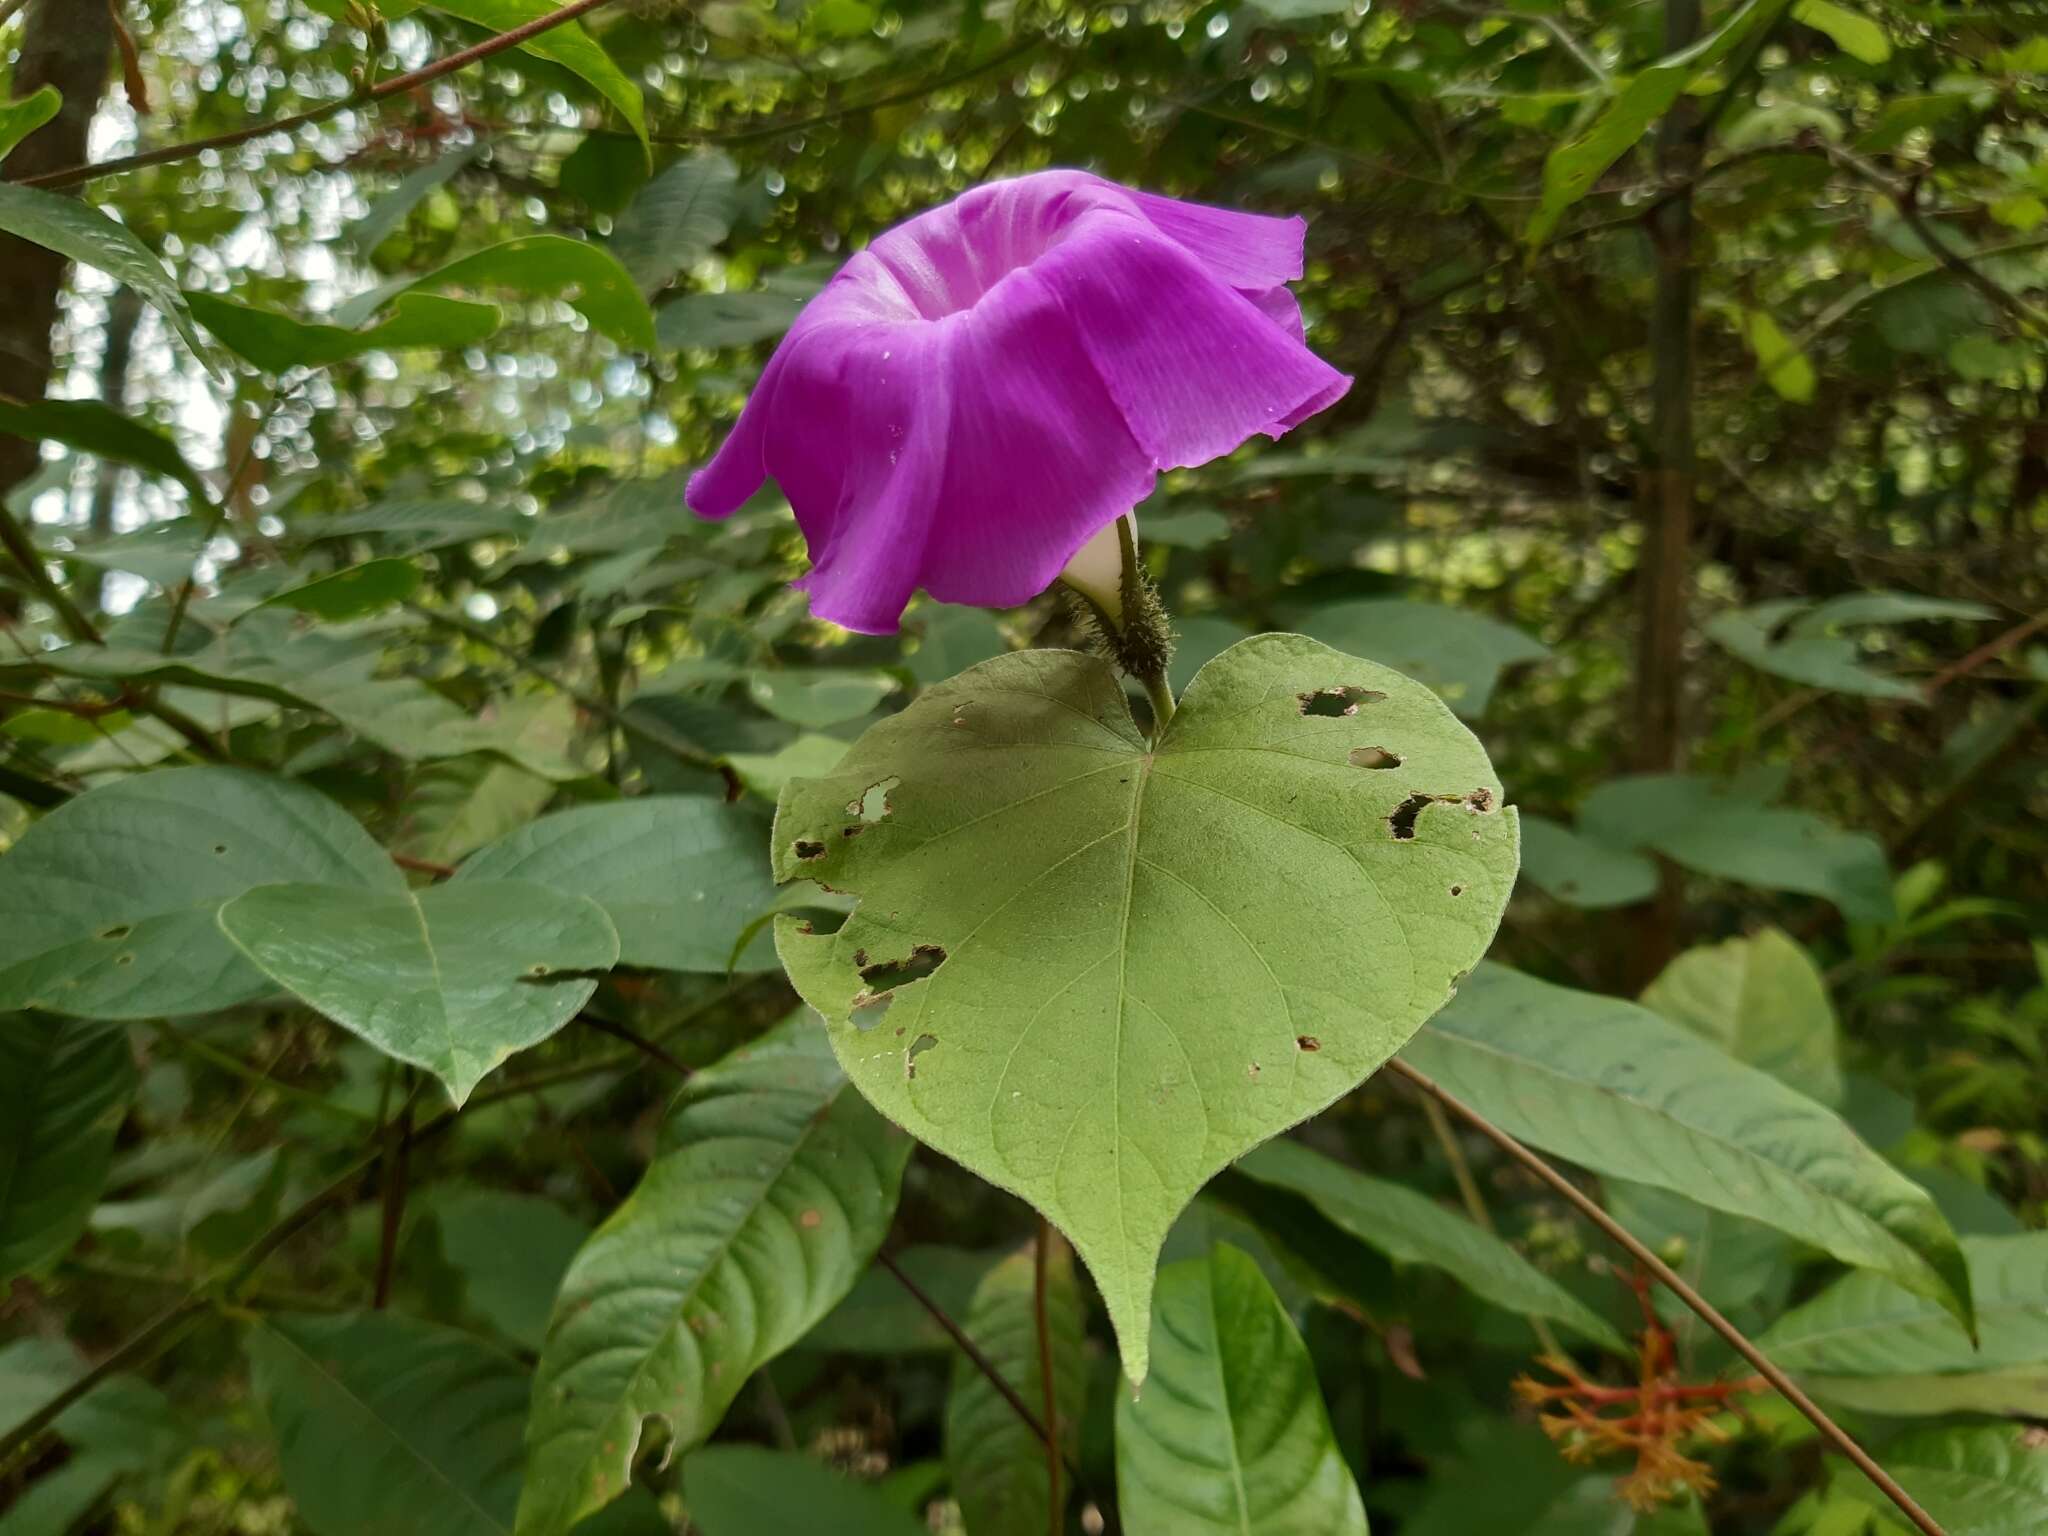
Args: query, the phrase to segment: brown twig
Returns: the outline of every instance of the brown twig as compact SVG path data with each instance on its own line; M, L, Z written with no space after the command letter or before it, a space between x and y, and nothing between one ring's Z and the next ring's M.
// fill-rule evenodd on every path
M1572 1205L1714 1330L1813 1425L1825 1440L1841 1452L1926 1536L1947 1536L1942 1527L1781 1369L1696 1290L1545 1159L1407 1063L1395 1057L1386 1067L1443 1104Z
M579 1022L601 1033L630 1045L642 1054L667 1068L686 1080L692 1076L692 1069L660 1044L624 1026L587 1012L581 1012L576 1017Z
M1049 1263L1054 1236L1049 1222L1040 1216L1034 1240L1034 1321L1040 1374L1049 1498L1049 1536L1061 1536L1066 1527L1061 1473L1060 1434L1049 1310Z
M1057 1443L1041 1421L995 1365L954 1319L885 1251L878 1251L875 1259L933 1319L1003 1398L1020 1419L1052 1454L1058 1454Z
M21 184L56 189L148 166L189 158L206 151L227 148L270 134L287 133L342 112L409 92L561 26L609 2L605 0L572 0L558 9L412 71L388 79L294 115L267 121L206 138L162 147L113 160L69 167L24 179Z
M406 1197L414 1124L414 1102L410 1095L396 1117L397 1137L395 1146L386 1146L384 1154L384 1176L379 1246L373 1285L372 1309L382 1311L388 1306L395 1272L396 1256Z
M2048 626L2048 609L2012 627L1933 675L1924 686L1924 696L1931 698L1948 684L1975 671L1980 666L2003 655Z

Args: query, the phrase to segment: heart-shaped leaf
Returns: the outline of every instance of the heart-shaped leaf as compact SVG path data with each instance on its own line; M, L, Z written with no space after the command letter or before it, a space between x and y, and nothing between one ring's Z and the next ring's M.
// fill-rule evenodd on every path
M1145 1374L1151 1284L1161 1244L1174 1219L1209 1176L1257 1143L1323 1108L1378 1067L1441 1005L1490 943L1516 872L1517 828L1481 746L1432 692L1401 675L1298 636L1262 635L1236 645L1201 670L1157 746L1147 746L1106 663L1067 651L1017 652L974 667L868 731L830 777L792 782L781 797L773 848L778 879L811 878L860 899L854 915L830 936L790 917L778 921L778 950L799 992L824 1015L848 1076L889 1117L975 1172L1031 1201L1067 1233L1103 1291L1133 1380Z
M619 959L618 933L596 902L524 882L477 880L385 895L329 886L263 885L224 905L218 918L223 931L268 975L314 1008L391 1056L435 1072L459 1107L479 1079L514 1053L550 1036L571 1018L595 990L595 980L555 973L606 970Z
M333 801L293 781L228 767L173 768L112 782L77 797L32 826L0 861L0 928L9 938L0 967L0 1007L38 1008L91 1018L129 1018L202 1013L238 1004L269 991L268 981L221 935L214 918L219 905L260 884L297 880L347 888L349 899L404 892L404 878L368 834Z
M1208 1257L1171 1264L1159 1278L1157 1381L1137 1395L1121 1394L1117 1407L1116 1440L1119 1513L1128 1536L1366 1536L1367 1521L1360 1493L1335 1440L1308 1350L1255 1261L1236 1248L1221 1243Z

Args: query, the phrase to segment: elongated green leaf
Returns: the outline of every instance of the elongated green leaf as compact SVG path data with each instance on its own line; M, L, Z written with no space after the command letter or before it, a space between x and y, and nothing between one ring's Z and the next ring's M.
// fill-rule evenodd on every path
M211 498L205 484L167 435L138 420L124 415L95 400L41 400L23 404L0 400L0 433L56 442L110 462L126 464L169 478L186 489L197 506L209 506Z
M641 188L618 222L609 247L645 294L651 295L706 257L729 234L736 206L737 167L728 155L715 150L682 157Z
M520 1425L527 1406L528 1374L515 1360L467 1334L388 1312L314 1316L274 1313L250 1325L247 1337L254 1391L276 1436L285 1481L305 1525L320 1536L503 1536L510 1531L521 1475Z
M588 82L619 111L645 146L647 139L644 101L640 90L578 21L569 21L528 38L521 46L527 51L560 64ZM431 8L487 28L491 33L502 34L560 8L557 0L425 0Z
M15 1015L0 1015L0 1283L62 1255L84 1230L107 1174L115 1135L137 1078L125 1033L92 1023Z
M454 260L433 272L378 295L382 303L419 288L502 289L534 297L562 299L583 315L596 330L626 347L647 352L655 349L653 316L631 276L615 257L599 245L558 235L538 234L516 237ZM352 324L365 317L346 307L336 316Z
M834 669L758 671L748 679L748 691L755 703L772 715L808 730L818 730L866 715L897 687L894 680L883 674Z
M0 966L0 1008L39 1008L86 1017L119 1019L200 1013L246 1001L270 990L269 980L228 942L214 921L219 905L258 885L281 881L319 881L366 898L404 891L403 877L359 825L325 797L293 782L235 768L165 769L95 788L35 823L0 860L0 928L10 939Z
M870 1485L859 1483L806 1456L745 1445L711 1446L692 1453L682 1465L683 1492L691 1526L703 1536L764 1536L767 1532L813 1533L817 1536L923 1536L929 1529Z
M451 150L402 178L396 186L376 198L362 217L346 227L344 233L362 256L367 257L402 225L419 203L474 161L484 144L480 141ZM645 152L634 150L636 160Z
M800 993L829 1020L834 1047L854 1081L890 1118L986 1178L1031 1200L1073 1240L1107 1301L1131 1377L1144 1375L1151 1279L1165 1234L1197 1188L1233 1158L1344 1094L1409 1037L1489 943L1514 875L1516 828L1480 746L1433 694L1407 678L1294 635L1247 639L1202 670L1157 746L1148 748L1107 665L1052 650L1001 656L933 689L865 735L831 777L793 782L780 799L773 852L778 877L824 882L861 903L835 935L780 919L777 948Z
M556 1289L575 1253L590 1234L588 1226L545 1198L497 1190L472 1189L454 1192L432 1203L444 1258L465 1279L464 1303L505 1337L529 1349L538 1350L543 1343Z
M657 314L657 334L660 348L667 353L689 348L716 350L779 338L793 323L803 304L802 298L771 291L752 290L717 294L688 294L663 304Z
M1768 311L1756 309L1748 314L1744 328L1745 337L1767 384L1782 398L1795 403L1811 403L1815 393L1817 378L1812 362L1786 334Z
M388 318L361 330L304 321L273 311L240 304L210 293L189 291L185 296L198 320L235 353L276 376L295 368L318 369L374 351L395 351L415 347L460 348L483 340L496 331L502 317L497 307L418 292L401 293L393 303Z
M610 917L620 936L621 964L708 973L772 969L775 963L768 935L747 947L737 968L732 966L732 950L744 927L774 906L778 896L767 862L768 822L748 809L694 796L648 796L625 802L564 810L531 823L470 857L456 880L521 880L594 900Z
M56 116L62 101L61 92L53 85L45 84L32 93L13 101L0 103L0 160L4 158L22 139Z
M973 1536L1037 1536L1051 1527L1049 1468L1044 1444L971 1360L955 1355L944 1424L946 1457L966 1530ZM978 1285L962 1326L997 1372L1044 1421L1045 1383L1037 1324L1035 1255L1028 1246L990 1269ZM1046 1315L1060 1443L1068 1457L1075 1454L1086 1400L1087 1366L1083 1353L1084 1311L1072 1257L1056 1238L1047 1257Z
M1581 809L1580 832L1614 848L1652 848L1693 871L1763 888L1811 894L1831 901L1852 921L1885 922L1893 915L1890 873L1882 846L1867 834L1844 831L1804 811L1769 807L1734 787L1689 774L1632 775L1605 782L1588 796Z
M418 553L448 544L495 537L521 536L535 521L512 508L466 501L393 499L309 521L292 529L295 536L314 539L380 534L397 535L395 541L406 553Z
M1731 653L1756 668L1811 687L1875 698L1925 702L1921 685L1891 675L1870 664L1859 641L1843 631L1872 625L1933 619L1982 620L1993 617L1991 611L1975 604L1923 598L1910 594L1875 592L1844 596L1815 606L1801 600L1771 602L1716 615L1706 626L1707 635Z
M1159 1276L1152 1379L1140 1393L1119 1397L1116 1430L1118 1511L1128 1536L1365 1536L1368 1527L1359 1491L1336 1445L1309 1353L1254 1260L1225 1243L1206 1258L1171 1264Z
M364 562L287 588L264 600L262 606L286 608L330 622L360 617L394 606L417 591L423 576L418 564L406 559L390 558Z
M322 885L284 884L257 887L220 908L219 926L268 976L323 1014L393 1057L438 1075L458 1107L480 1079L517 1051L544 1040L569 1021L596 989L588 973L608 969L619 957L618 935L597 903L524 882L477 880L385 894Z
M1608 845L1547 818L1525 814L1521 819L1523 874L1526 880L1554 898L1573 907L1595 910L1635 904L1654 894L1658 884L1658 868L1651 859L1631 850Z
M2035 1429L2018 1423L1918 1430L1888 1442L1882 1448L1882 1465L1950 1536L2035 1536L2048 1527L2048 1449ZM1889 1515L1894 1507L1879 1491L1851 1469L1839 1468L1832 1488L1854 1490L1872 1510Z
M1447 1272L1485 1300L1511 1311L1554 1320L1592 1340L1624 1351L1621 1337L1603 1320L1496 1236L1401 1184L1372 1178L1284 1137L1261 1146L1235 1164L1238 1171L1257 1181L1298 1193L1340 1229L1400 1263L1426 1265Z
M1871 1273L1851 1274L1777 1320L1760 1340L1762 1347L1815 1392L1865 1411L1910 1416L1959 1411L2048 1415L2048 1233L2030 1232L2005 1237L1963 1237L1961 1245L1969 1267L1979 1335L1977 1347L1954 1318L1934 1303Z
M706 1440L752 1371L793 1344L849 1291L888 1231L911 1143L851 1091L814 1019L799 1015L690 1080L663 1129L659 1154L634 1192L580 1251L564 1280L537 1378L526 1436L531 1461L516 1528L530 1536L554 1536L627 1490L645 1418L660 1417L678 1451Z
M1853 1265L1883 1273L1967 1320L1970 1281L1956 1240L1926 1192L1885 1163L1828 1110L1635 1004L1554 986L1492 964L1477 970L1452 1003L1406 1047L1403 1058L1513 1135L1593 1170L1675 1191L1705 1205L1763 1222Z
M1767 1072L1808 1097L1838 1107L1843 1096L1835 1016L1821 972L1806 952L1781 930L1770 927L1749 938L1693 949L1675 958L1641 996L1643 1005L1717 1044L1732 1057Z
M106 273L164 314L201 362L214 367L210 351L194 327L185 299L157 256L123 225L77 199L0 181L0 230L54 251L74 261Z
M1765 24L1782 12L1790 0L1748 0L1706 38L1643 69L1625 84L1582 133L1553 149L1545 160L1543 199L1523 235L1531 247L1542 245L1565 210L1589 193L1602 175L1670 108L1697 73L1719 61L1756 27Z
M1829 36L1843 52L1865 64L1882 64L1891 57L1890 43L1882 24L1859 11L1825 0L1798 0L1791 11L1794 19Z
M1477 718L1485 712L1501 673L1508 667L1543 660L1550 655L1549 649L1523 632L1484 615L1443 605L1400 599L1369 599L1330 605L1303 615L1299 628L1336 649L1384 664L1435 689L1460 717Z

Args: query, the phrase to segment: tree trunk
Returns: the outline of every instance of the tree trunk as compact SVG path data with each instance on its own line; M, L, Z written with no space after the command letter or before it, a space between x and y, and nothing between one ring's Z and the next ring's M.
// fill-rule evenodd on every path
M47 83L63 95L58 115L19 144L0 167L0 175L15 180L78 164L87 158L88 132L107 79L112 47L112 12L99 0L29 0L12 84L16 97L29 95ZM0 394L29 402L44 396L52 364L51 342L66 266L64 258L40 246L0 234L0 272L6 275L6 302L0 305ZM38 443L0 435L0 497L35 472L41 455Z
M1640 481L1639 504L1643 528L1632 766L1641 773L1673 772L1683 767L1684 648L1687 636L1694 506L1697 482L1693 416L1697 291L1692 200L1688 191L1669 199L1651 217L1649 230L1658 262L1648 333L1653 366L1650 450ZM1667 863L1663 867L1658 896L1640 910L1627 971L1637 987L1656 975L1676 952L1682 903L1678 872ZM1699 157L1694 99L1682 95L1660 124L1655 156L1660 177L1673 182L1690 179ZM1672 53L1691 45L1701 32L1701 0L1665 0L1665 48Z

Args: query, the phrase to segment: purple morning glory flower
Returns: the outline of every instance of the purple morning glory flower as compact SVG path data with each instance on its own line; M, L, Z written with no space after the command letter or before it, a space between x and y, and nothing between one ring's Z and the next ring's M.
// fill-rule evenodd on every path
M1145 499L1161 469L1198 465L1232 451L1256 432L1277 437L1341 397L1352 382L1306 349L1299 306L1284 285L1302 275L1304 221L1213 208L1131 190L1083 172L1057 169L978 187L875 238L804 309L766 367L728 440L688 485L686 502L706 517L728 516L772 474L789 500L807 540L814 568L801 581L818 616L866 633L892 633L917 587L947 603L1014 607L1042 592L1088 539Z

